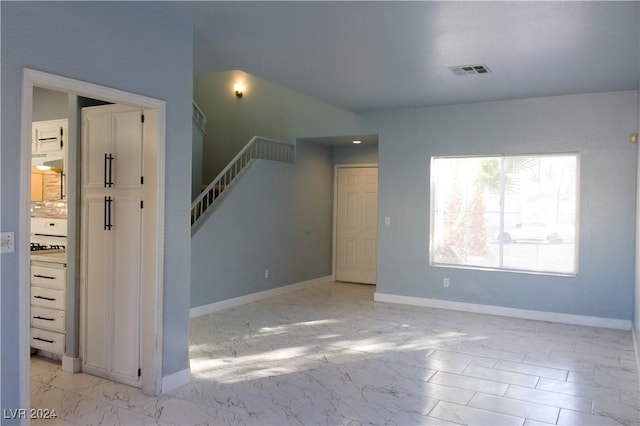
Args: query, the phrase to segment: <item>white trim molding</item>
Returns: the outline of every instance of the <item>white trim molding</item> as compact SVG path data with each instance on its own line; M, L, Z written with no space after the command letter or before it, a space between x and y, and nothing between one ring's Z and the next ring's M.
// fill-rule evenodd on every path
M640 381L640 342L637 337L636 333L637 331L635 327L633 323L631 328L633 343L635 355L636 363L636 369L638 373L638 377Z
M404 296L376 292L374 295L374 301L409 305L450 310L476 313L509 317L577 325L625 330L631 330L632 324L630 320L587 316L559 313L512 308L490 305L475 304L427 298Z
M162 393L165 394L173 390L177 389L190 383L190 379L191 377L190 373L190 369L184 369L178 372L162 377Z
M166 134L166 102L161 100L109 87L31 69L23 68L21 122L19 231L21 240L17 243L20 260L19 281L19 333L20 407L30 407L30 276L29 247L28 240L30 233L30 196L31 142L33 87L40 87L111 102L137 106L153 112L153 129L155 136L155 152L150 161L154 162L158 178L155 187L155 234L145 272L147 276L143 289L145 296L142 307L148 319L142 325L142 345L141 358L143 375L142 380L143 390L150 394L160 394L162 380L163 314L164 250L165 168ZM75 370L76 358L67 358L65 364L69 370Z
M62 361L62 370L68 372L75 373L79 373L80 371L80 367L81 363L79 357L72 357L64 355L63 354Z
M190 308L190 318L193 318L226 309L239 306L264 299L295 291L330 282L331 276L324 276L313 279L254 293L196 307Z

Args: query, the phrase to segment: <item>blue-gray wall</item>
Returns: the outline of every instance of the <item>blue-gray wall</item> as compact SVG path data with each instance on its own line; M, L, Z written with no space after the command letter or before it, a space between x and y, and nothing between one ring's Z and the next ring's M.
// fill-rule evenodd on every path
M334 164L349 164L372 163L378 163L378 146L371 144L369 145L345 146L335 146L333 149L333 160Z
M372 113L363 115L363 132L379 134L379 217L391 216L391 225L379 224L377 292L553 312L631 320L633 315L635 245L632 231L635 227L636 147L627 140L638 124L637 91L629 91L470 104ZM431 156L473 154L520 154L576 151L581 155L580 202L580 243L579 276L575 278L515 273L429 267L429 161ZM451 287L443 288L443 277L450 277Z
M298 141L295 166L258 161L225 198L192 238L191 263L191 306L194 307L325 276L331 275L333 147ZM202 74L194 77L194 99L207 117L207 134L204 139L203 179L207 184L254 135L290 142L305 138L316 138L346 134L357 134L357 119L354 113L333 106L241 71ZM238 100L233 93L233 84L239 81L245 84L244 96ZM263 271L268 268L271 276L265 280Z
M636 196L636 222L635 237L636 241L635 276L635 289L634 306L633 329L635 334L636 354L637 360L640 360L640 167L637 171ZM640 95L639 93L638 115L638 122L640 125ZM637 149L637 161L640 166L640 149ZM640 365L637 365L638 369L640 370ZM636 132L638 132L639 128L636 128Z
M33 100L32 121L39 121L61 119L68 118L68 94L61 92L40 88L34 88L33 93Z
M636 230L635 234L636 242L636 258L635 269L636 267L635 284L634 311L634 319L633 323L634 327L636 350L636 361L640 362L640 168L638 166L637 181L637 186L636 217ZM639 89L638 98L638 119L636 127L636 134L640 133L640 91ZM638 165L640 166L640 149L638 149ZM637 366L640 375L640 363ZM639 21L640 19L640 10L639 12Z
M166 149L164 281L163 344L163 376L188 368L188 318L190 269L189 265L190 239L188 207L190 200L191 166L191 118L193 30L191 25L173 14L171 4L166 4L161 10L152 4L139 2L2 2L1 6L2 123L0 148L1 160L1 189L0 226L3 231L14 231L18 242L26 237L18 233L19 216L20 146L20 129L22 70L26 67L165 100L167 104ZM2 408L18 408L20 377L18 369L18 327L19 319L18 292L19 259L17 253L1 255L1 404Z
M191 306L196 307L223 300L313 279L331 274L332 232L332 147L301 142L297 146L297 163L293 165L267 161L257 161L233 188L192 238L191 261ZM269 268L269 279L264 279L264 271Z
M638 167L637 173L636 196L636 228L635 233L636 245L635 276L635 288L634 307L633 330L635 334L636 354L637 361L640 361L640 148L638 148L638 142L636 142ZM636 134L640 133L640 91L638 97L638 120L636 128ZM640 363L637 367L640 375Z

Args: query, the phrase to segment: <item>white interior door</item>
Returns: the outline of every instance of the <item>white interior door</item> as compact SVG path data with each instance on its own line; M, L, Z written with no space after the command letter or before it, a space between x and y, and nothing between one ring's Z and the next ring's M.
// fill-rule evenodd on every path
M372 284L376 284L377 223L378 171L377 167L345 167L337 169L336 247L336 280Z

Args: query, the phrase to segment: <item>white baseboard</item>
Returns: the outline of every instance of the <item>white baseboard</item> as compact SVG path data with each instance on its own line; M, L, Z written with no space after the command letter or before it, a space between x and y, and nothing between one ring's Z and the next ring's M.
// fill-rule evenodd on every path
M191 308L190 311L190 318L193 318L222 310L261 300L267 298L295 291L307 288L313 286L326 283L330 281L330 276L325 276L306 281L289 285L279 287L242 296Z
M164 394L171 391L190 383L190 369L188 368L169 375L162 378L162 385L161 392Z
M69 357L65 355L63 355L62 360L62 370L67 372L76 373L80 372L80 358Z
M638 374L640 380L640 342L636 336L636 331L634 326L632 322L632 330L631 328L632 333L634 349L636 361L636 367Z
M586 316L549 312L504 307L491 305L486 305L442 300L430 298L425 298L395 295L375 292L374 297L374 301L411 305L452 310L518 318L587 326L626 330L631 330L632 325L631 321L626 320Z

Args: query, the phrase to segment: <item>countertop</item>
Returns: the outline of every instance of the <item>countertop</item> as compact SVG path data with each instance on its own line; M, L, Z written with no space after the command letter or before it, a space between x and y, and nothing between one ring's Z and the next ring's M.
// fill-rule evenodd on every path
M45 253L31 252L31 260L39 261L56 263L61 264L66 264L66 251L58 251L56 252L47 252Z

